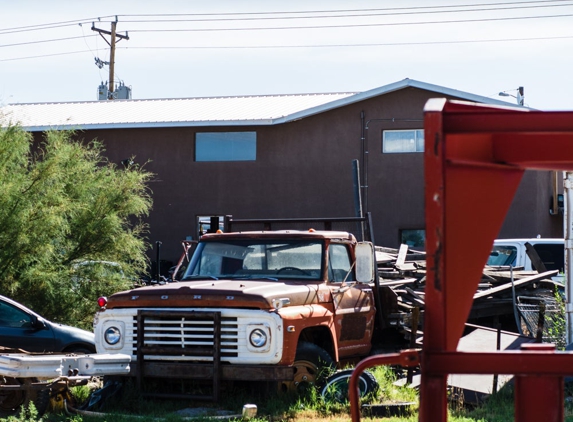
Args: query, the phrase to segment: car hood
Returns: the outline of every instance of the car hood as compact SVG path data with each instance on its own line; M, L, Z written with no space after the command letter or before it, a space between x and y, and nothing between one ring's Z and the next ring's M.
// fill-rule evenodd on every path
M66 325L43 320L44 323L50 327L53 331L55 340L60 343L59 349L63 350L72 345L91 345L95 350L95 337L93 332Z
M329 302L332 300L330 291L323 282L289 282L227 279L207 280L171 283L164 285L149 286L114 294L109 298L107 308L140 307L238 307L264 309L275 308L274 299L288 299L291 305L300 305Z

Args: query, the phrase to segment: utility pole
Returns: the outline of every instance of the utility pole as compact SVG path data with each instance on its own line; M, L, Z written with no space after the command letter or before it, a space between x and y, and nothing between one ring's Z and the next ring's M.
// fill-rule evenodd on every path
M110 47L109 74L109 94L108 99L113 99L114 83L114 71L115 55L116 43L123 39L129 40L128 34L122 35L116 33L117 21L117 15L115 21L111 22L111 31L107 31L102 29L96 28L92 22L91 30L98 32ZM109 35L110 39L109 41L103 34Z

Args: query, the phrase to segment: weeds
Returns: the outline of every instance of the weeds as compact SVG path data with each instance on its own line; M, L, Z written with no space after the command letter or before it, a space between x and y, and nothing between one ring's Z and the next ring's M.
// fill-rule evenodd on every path
M7 422L41 422L44 420L38 416L38 412L33 402L29 402L29 403L21 408L19 413L17 417L15 416L11 416L7 418Z
M565 313L565 301L562 290L557 287L556 286L554 294L556 308L556 312L552 312L545 316L546 319L547 335L554 343L557 350L565 350L566 345L566 329L567 331Z
M349 422L350 405L347 401L340 403L323 399L317 388L309 388L304 395L280 394L276 391L269 391L269 384L260 389L253 388L254 383L237 383L226 387L219 408L227 409L235 414L240 414L244 403L255 403L258 407L257 416L248 422ZM88 416L57 414L46 414L43 418L39 419L32 404L21 411L19 415L9 418L6 422L117 422L148 421L179 422L190 418L175 412L183 408L194 408L213 405L189 400L149 400L142 395L133 383L126 383L120 394L116 394L105 402L101 411L108 414L104 419ZM498 393L491 395L481 406L474 408L464 407L461 402L450 403L448 421L453 422L509 422L514 420L513 387L509 382ZM414 388L394 385L398 377L394 369L386 366L369 368L381 388L371 405L406 403L414 403L414 413L410 416L381 417L364 415L361 419L365 422L383 421L388 422L414 422L419 419L416 410L419 401L417 392ZM193 422L212 422L217 408L205 407L206 411L204 415L193 417ZM78 402L86 399L86 387L76 387L71 390ZM565 421L573 422L573 403L565 403ZM160 387L149 383L146 388L151 389ZM243 418L235 418L230 422L242 422Z

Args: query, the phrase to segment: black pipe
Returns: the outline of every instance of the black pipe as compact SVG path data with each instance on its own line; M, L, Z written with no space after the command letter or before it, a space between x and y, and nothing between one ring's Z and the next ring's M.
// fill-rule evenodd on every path
M353 180L354 196L355 213L356 217L361 218L363 216L361 195L360 176L359 160L353 160L352 163ZM357 229L360 233L361 238L360 239L362 242L365 238L364 231L364 222L362 221L357 224Z
M360 182L366 184L366 177L365 175L367 166L366 163L366 146L365 131L367 128L365 121L365 112L361 110L361 147L362 169L362 176ZM363 198L366 199L366 187L361 185L359 187L361 190L360 203L360 207L361 213L360 217L364 217L365 208L363 205Z
M156 269L157 283L161 282L160 281L160 250L162 242L160 241L156 241L156 265Z

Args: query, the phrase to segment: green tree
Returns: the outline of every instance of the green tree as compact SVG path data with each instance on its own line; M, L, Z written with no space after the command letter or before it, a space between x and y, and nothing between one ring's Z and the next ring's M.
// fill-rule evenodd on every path
M9 125L0 129L0 292L24 303L49 319L86 328L90 328L96 306L97 297L130 287L134 278L147 267L146 251L150 247L145 238L147 227L143 220L148 214L152 204L148 182L153 175L139 166L118 167L104 157L101 143L94 141L87 143L74 140L74 132L47 131L40 145L35 145L31 135L18 126ZM110 265L86 265L102 261L114 261L119 271L109 271Z

